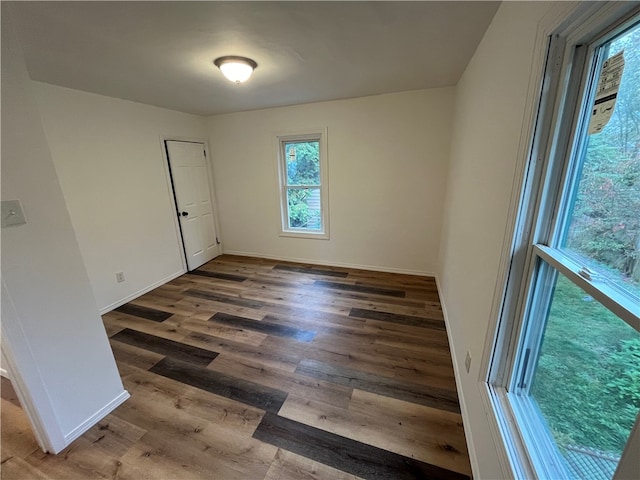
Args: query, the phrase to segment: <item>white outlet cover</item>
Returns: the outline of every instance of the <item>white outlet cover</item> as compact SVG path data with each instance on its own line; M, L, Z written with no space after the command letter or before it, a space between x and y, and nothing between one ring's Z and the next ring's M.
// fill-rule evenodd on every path
M19 200L3 200L1 202L1 227L3 228L11 226L15 226L25 224L26 221L21 204Z

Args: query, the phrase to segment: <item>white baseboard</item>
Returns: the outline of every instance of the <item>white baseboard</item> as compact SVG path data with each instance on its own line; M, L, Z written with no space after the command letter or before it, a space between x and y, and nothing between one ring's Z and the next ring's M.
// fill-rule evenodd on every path
M375 271L421 276L436 277L434 272L396 268L372 265L367 265L346 263L330 261L324 261L282 256L274 256L262 253L236 251L230 250L224 250L223 254L262 258L280 261L286 261L316 265L331 266L365 270L370 271Z
M7 370L3 368L0 367L0 376L4 377L5 378L10 379L10 377Z
M75 440L114 410L130 397L130 394L125 390L115 398L70 432L64 436L65 448ZM59 451L55 451L54 453L59 453Z
M460 377L461 373L457 360L457 356L455 350L455 345L451 336L451 330L449 322L445 303L441 293L442 291L438 275L435 275L436 284L440 300L441 307L445 323L448 340L454 371L454 375L463 422L463 426L464 430L468 453L472 470L472 478L480 478L477 474L479 471L478 459L475 450L471 431L469 426L470 422L466 405L462 390Z
M170 275L158 281L131 294L126 297L116 301L104 307L99 308L99 314L103 315L137 298L166 283L187 273L185 269Z

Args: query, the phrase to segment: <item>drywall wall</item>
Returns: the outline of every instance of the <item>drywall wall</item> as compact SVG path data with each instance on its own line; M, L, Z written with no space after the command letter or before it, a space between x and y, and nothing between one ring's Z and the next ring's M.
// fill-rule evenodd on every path
M545 42L545 38L536 38L538 23L551 6L546 2L503 2L457 87L451 158L448 179L438 274L442 300L446 313L465 417L465 429L470 446L475 478L495 479L503 476L479 391L479 369L485 345L485 339L491 320L491 310L502 257L509 247L504 240L514 184L521 140L527 143L529 132L521 139L522 126L530 121L525 112L527 101L538 94L538 86L529 84L534 62L534 51L539 42ZM464 361L468 350L472 359L470 373L464 371Z
M104 312L184 272L180 243L175 224L175 207L168 186L160 136L206 138L205 118L33 81L33 87L54 162L98 306ZM125 272L125 282L117 284L115 272Z
M26 224L2 228L2 329L3 355L7 355L11 377L31 407L30 416L44 431L41 438L54 451L61 449L127 398L95 302L36 107L31 96L30 83L20 48L11 27L8 11L2 4L2 148L2 200L20 199L27 220Z
M224 251L229 252L337 265L347 265L424 274L435 272L439 243L445 178L449 153L451 116L454 88L441 88L215 116L210 118L210 142ZM275 138L277 134L296 133L327 127L328 151L330 240L292 238L279 236L280 221Z

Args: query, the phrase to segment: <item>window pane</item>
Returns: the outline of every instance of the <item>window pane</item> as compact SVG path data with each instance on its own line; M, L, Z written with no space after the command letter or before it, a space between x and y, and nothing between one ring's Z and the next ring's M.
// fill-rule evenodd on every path
M617 285L640 298L640 25L636 26L609 44L607 59L623 51L624 67L620 85L612 116L604 128L599 132L588 135L586 148L580 161L581 165L572 207L569 211L563 246L564 250L585 265L601 274ZM605 102L594 106L593 109L604 108ZM599 88L604 85L597 80Z
M322 231L321 210L321 196L319 188L287 188L288 215L288 220L289 228L296 228L317 231Z
M320 162L319 141L315 140L313 141L289 142L285 142L283 146L287 173L287 185L320 185Z
M640 334L559 273L552 296L540 353L530 393L537 404L566 463L567 470L573 478L608 479L612 477L640 407Z

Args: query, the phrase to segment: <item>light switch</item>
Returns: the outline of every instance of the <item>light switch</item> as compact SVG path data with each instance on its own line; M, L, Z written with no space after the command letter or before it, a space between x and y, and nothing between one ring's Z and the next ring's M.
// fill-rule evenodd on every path
M15 226L25 224L26 220L23 212L21 204L19 200L7 200L5 201L1 201L1 227L3 228L11 226Z

